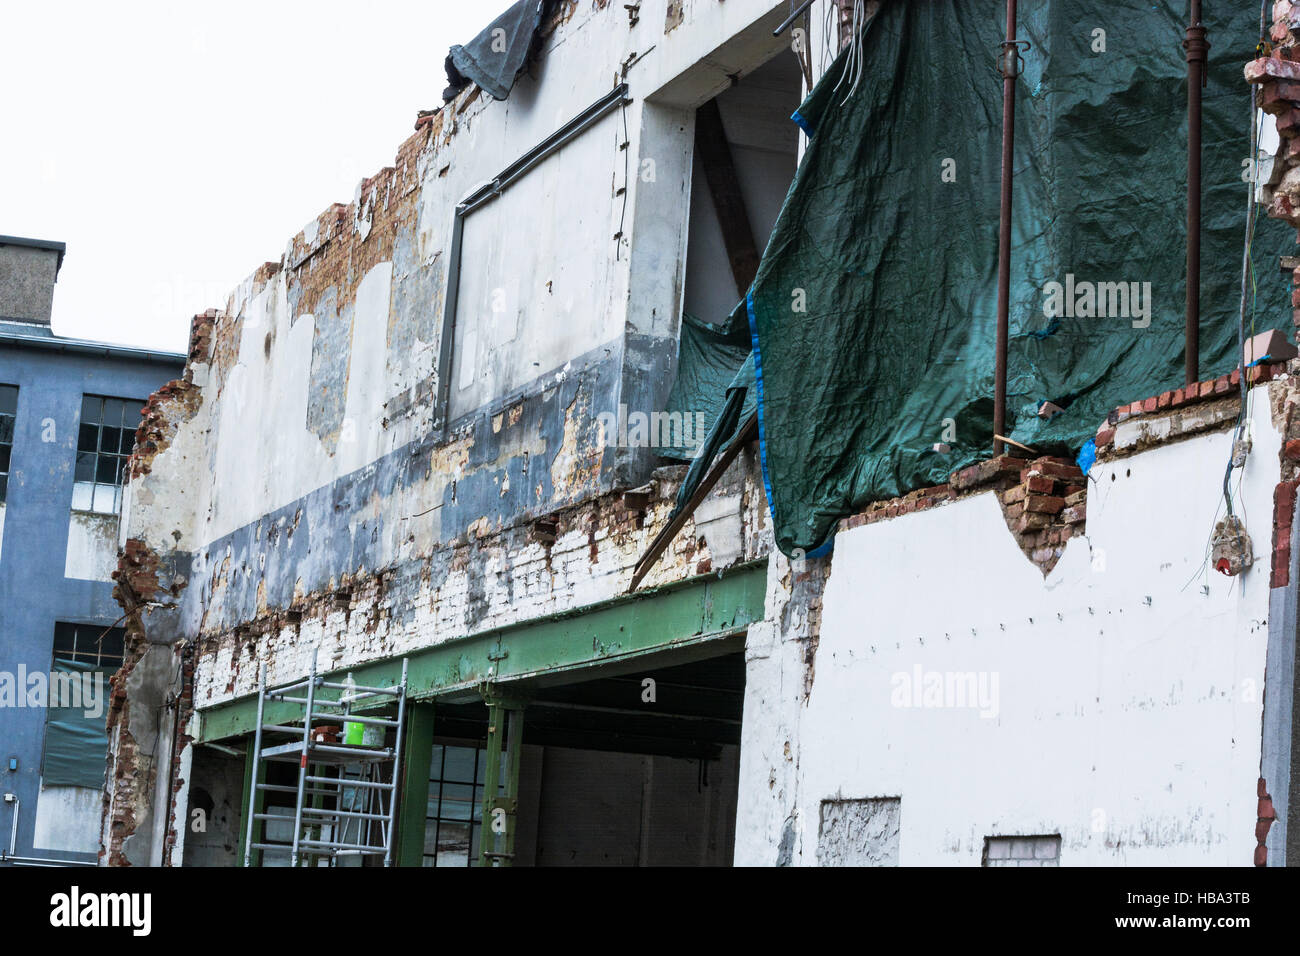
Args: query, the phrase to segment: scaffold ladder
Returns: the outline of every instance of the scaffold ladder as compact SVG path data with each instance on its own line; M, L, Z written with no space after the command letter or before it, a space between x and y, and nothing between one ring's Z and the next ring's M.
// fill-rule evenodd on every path
M384 687L359 686L350 679L334 683L317 674L317 655L314 649L309 678L268 690L265 662L259 668L257 714L247 798L244 866L264 865L267 852L289 851L290 865L336 865L345 857L382 857L383 866L392 866L407 691L407 660L403 658L400 684ZM272 793L293 794L292 842L271 842L266 836L267 823L287 823L289 815L265 812L265 795ZM266 769L272 764L297 764L297 786L266 781ZM374 728L383 731L381 742L347 743L348 733ZM335 743L322 727L340 725L343 739ZM275 722L267 724L268 704L276 705ZM287 703L292 709L281 719Z

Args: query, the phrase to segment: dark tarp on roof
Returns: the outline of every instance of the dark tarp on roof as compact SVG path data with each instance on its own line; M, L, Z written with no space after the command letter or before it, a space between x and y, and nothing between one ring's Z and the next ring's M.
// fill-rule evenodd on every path
M836 91L846 59L842 55L794 117L812 135L748 296L758 387L762 460L777 544L784 553L811 552L828 539L839 519L875 501L946 481L952 470L988 456L992 447L1002 83L993 66L1005 23L991 5L968 0L886 1L864 32L865 71L846 104L851 77ZM1045 452L1077 451L1114 406L1182 385L1185 270L1186 118L1185 6L1134 0L1043 0L1021 11L1020 35L1032 43L1018 79L1008 374L1008 436ZM1211 45L1203 122L1203 221L1200 365L1205 378L1234 368L1248 188L1241 177L1253 114L1251 92L1240 73L1258 41L1258 5L1207 3L1205 20ZM1045 315L1048 282L1066 283L1068 274L1081 283L1150 283L1150 324L1130 305L1130 316ZM1294 248L1294 230L1261 216L1253 243L1260 330L1288 321L1286 282L1276 256ZM1036 407L1047 398L1067 409L1049 423L1037 417ZM1098 29L1105 30L1105 51L1095 49ZM931 451L942 440L952 446L949 455Z
M444 63L449 86L444 92L444 100L450 100L471 81L499 100L506 100L517 77L527 64L537 31L550 0L518 0L466 45L453 45Z

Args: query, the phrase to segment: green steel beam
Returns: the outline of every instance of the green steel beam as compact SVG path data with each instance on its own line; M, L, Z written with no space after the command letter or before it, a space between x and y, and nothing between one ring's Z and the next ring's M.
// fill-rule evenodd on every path
M446 642L404 654L409 659L408 686L411 699L475 700L480 683L543 682L590 668L640 663L648 656L688 650L741 632L764 617L767 564L764 560L735 568L729 572L623 596L595 605ZM200 743L252 733L256 719L256 694L201 710ZM358 684L369 686L394 685L401 680L401 656L351 667L326 675L326 680L341 680L349 670ZM267 701L265 722L271 724L290 719L301 706Z

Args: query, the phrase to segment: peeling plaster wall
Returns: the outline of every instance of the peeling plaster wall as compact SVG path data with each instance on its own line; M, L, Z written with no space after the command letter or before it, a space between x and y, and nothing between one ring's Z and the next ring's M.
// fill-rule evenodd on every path
M560 513L556 540L549 544L530 539L527 528L471 535L428 557L404 562L375 578L348 580L341 605L331 595L299 603L302 613L298 620L271 612L236 629L202 639L194 693L195 705L200 710L255 692L258 662L268 663L268 682L280 682L306 671L313 648L319 648L321 668L338 668L398 655L433 644L600 602L625 591L634 565L669 514L683 469L675 466L657 474L652 501L644 515L622 509L615 496L601 497ZM718 485L719 496L734 503L736 538L728 543L727 559L715 561L704 535L689 523L642 587L651 587L758 558L772 547L764 500L753 456L742 456Z
M112 583L111 575L117 564L117 544L118 516L72 512L69 519L68 540L65 561L64 577L71 578Z
M986 835L1061 834L1061 865L1251 865L1254 851L1266 648L1270 640L1270 537L1282 439L1274 417L1287 388L1276 383L1252 390L1253 447L1237 499L1254 542L1255 566L1238 578L1223 578L1205 565L1232 434L1221 429L1099 461L1091 471L1086 536L1071 539L1046 579L1015 544L993 493L979 494L939 507L839 533L830 563L811 686L806 693L799 630L750 632L736 862L816 866L822 801L901 798L898 862L904 865L979 865ZM902 692L919 668L923 674L995 674L999 682L989 712L935 696L911 707ZM1276 685L1289 696L1289 674Z
M267 581L265 600L285 607L296 588L309 593L348 573L376 569L480 527L501 528L649 476L650 455L617 472L610 469L633 456L606 448L595 416L639 392L638 402L656 408L666 393L665 356L675 354L690 161L657 162L659 176L624 180L623 159L672 153L694 130L642 122L645 97L701 100L730 85L729 72L751 70L786 45L767 35L781 5L750 0L722 5L701 1L684 7L693 29L656 37L646 13L635 27L617 5L566 3L547 33L546 49L506 102L491 101L472 87L419 124L391 166L361 184L351 204L334 204L237 290L190 364L203 407L176 432L190 456L166 455L168 470L185 476L162 486L186 495L160 494L155 479L132 488L130 535L160 551L187 551L206 572L246 551L258 576L278 536L260 544L271 523L304 525L312 558L295 561L291 581ZM608 90L612 70L635 57L627 75L633 102L551 157L466 227L492 245L467 237L456 341L504 335L489 357L501 370L462 414L447 442L430 433L452 211L459 199ZM239 589L239 601L204 601L203 627L224 628L259 613L255 587ZM647 325L629 320L646 302L629 284L629 276L656 277L667 262L677 277L651 304L661 318ZM477 281L490 293L493 275L510 280L511 320L502 331L473 293ZM629 262L637 215L675 213L677 232L661 235L650 223L636 254L660 256L632 271ZM581 244L548 213L558 209L609 230L605 249ZM502 217L520 226L503 234L484 228ZM625 325L637 344L626 355L619 331ZM627 226L615 240L614 212ZM616 176L593 177L593 162ZM621 151L624 122L630 139Z

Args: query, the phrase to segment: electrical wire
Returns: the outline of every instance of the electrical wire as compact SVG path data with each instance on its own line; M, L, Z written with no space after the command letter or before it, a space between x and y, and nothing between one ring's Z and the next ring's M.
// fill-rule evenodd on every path
M849 47L843 71L832 92L837 92L846 79L852 76L852 82L841 106L847 103L856 90L864 71L864 52L860 34L865 21L865 0L854 0Z
M1256 106L1253 86L1249 91L1250 117L1250 175L1247 181L1248 202L1242 263L1241 289L1237 335L1238 342L1240 407L1233 433L1233 439L1223 480L1223 496L1228 518L1235 518L1231 481L1236 451L1244 433L1248 415L1248 371L1245 348L1245 334L1247 303L1249 292L1252 336L1254 332L1257 286L1252 253L1257 211L1256 193L1258 176L1259 145L1263 119ZM1265 10L1262 5L1260 30L1262 36Z
M623 129L622 134L622 142L620 148L624 154L624 182L622 207L620 215L618 235L616 239L616 261L621 261L621 253L627 208L628 194L631 188L629 173L629 165L630 139L628 134L627 115L627 107L628 103L625 96L620 111ZM622 79L626 80L625 74Z
M834 20L834 15L837 8L833 0L823 0L823 23L820 66L818 75L823 76L829 63L833 61L837 51L832 48L832 37L837 32Z

